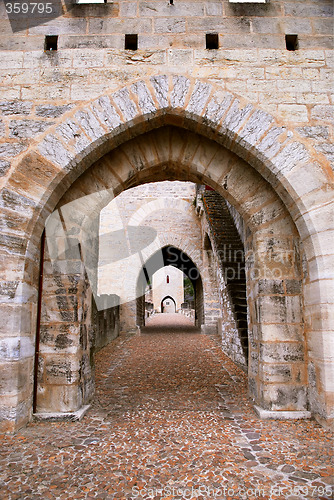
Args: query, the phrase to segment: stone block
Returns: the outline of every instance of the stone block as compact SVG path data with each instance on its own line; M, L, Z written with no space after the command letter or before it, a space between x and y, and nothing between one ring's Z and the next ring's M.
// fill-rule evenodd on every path
M152 20L143 18L139 19L139 18L132 19L128 18L125 23L123 19L115 19L108 18L104 19L89 19L89 33L94 34L113 34L117 33L124 34L128 33L131 34L148 33L152 33Z
M196 82L194 89L190 97L189 103L186 109L190 113L200 115L204 108L210 94L212 88L211 85L202 83L200 82Z
M302 387L286 385L276 383L269 386L264 387L262 391L263 407L268 410L277 411L305 411L307 407L307 391L306 387Z
M156 107L154 103L151 95L150 92L147 87L146 83L142 81L139 81L131 86L131 91L136 95L137 95L139 107L144 114L148 113L152 113L156 111Z
M130 121L137 115L137 111L136 107L134 103L130 98L129 92L127 88L124 88L116 92L112 95L113 100L120 110L126 120Z
M75 117L82 128L89 137L93 140L99 139L101 137L105 134L105 131L100 124L96 117L92 112L78 111L75 115Z
M70 104L64 105L44 104L46 105L42 105L36 106L36 107L35 111L36 115L44 118L57 118L60 116L73 108L73 105Z
M190 80L187 78L183 76L177 76L173 77L173 89L171 93L171 103L172 107L176 107L175 108L184 106L185 101L190 85ZM190 51L186 51L184 52L188 52Z
M17 156L19 154L26 149L28 148L25 144L21 144L13 142L9 142L7 143L0 143L0 158L9 158Z
M190 49L168 49L167 53L168 61L168 65L171 66L178 66L183 67L192 64L193 56L193 51Z
M35 120L11 120L9 124L10 137L15 138L30 138L34 137L42 132L44 132L47 128L53 124L52 122L39 121Z
M52 162L54 162L62 167L68 166L72 159L72 155L54 135L48 135L40 144L38 148L40 153L46 158Z
M312 108L311 113L311 118L315 120L319 120L328 121L332 122L334 119L334 106L332 105L322 106L324 105L317 105Z
M156 33L185 33L186 31L186 20L181 18L179 19L171 18L157 18L159 19L154 19L154 23L153 30Z
M31 111L32 107L32 102L26 101L16 100L12 100L14 101L1 101L0 104L0 113L4 115L29 115Z
M125 18L130 17L137 17L137 2L135 1L124 1L120 3L120 16Z
M92 103L92 109L95 114L102 124L106 126L110 129L117 128L121 123L120 117L111 103L109 98L106 96L98 99Z
M153 86L155 92L156 98L161 108L166 107L167 107L169 103L168 98L169 84L167 75L160 75L162 76L151 77L151 79L150 80Z

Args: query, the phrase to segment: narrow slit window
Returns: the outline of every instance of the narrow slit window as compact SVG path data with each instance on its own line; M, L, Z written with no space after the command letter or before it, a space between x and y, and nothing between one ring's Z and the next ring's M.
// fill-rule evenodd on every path
M58 45L58 36L56 35L46 35L45 38L45 43L44 50L48 52L55 51L57 51Z
M219 47L219 39L218 34L214 33L208 33L210 34L206 34L206 49L212 50L220 48Z
M167 275L166 280L167 284L169 284L169 275Z
M125 37L125 49L128 50L137 50L138 48L138 35L136 34L126 34Z
M173 3L173 0L169 0L170 5L173 5L174 1Z
M298 50L299 46L298 39L298 35L296 34L287 34L285 35L286 49L290 51L294 51Z

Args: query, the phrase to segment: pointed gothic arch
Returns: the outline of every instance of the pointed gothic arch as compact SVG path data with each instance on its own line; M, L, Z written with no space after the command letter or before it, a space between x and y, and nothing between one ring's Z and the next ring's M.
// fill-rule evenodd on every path
M327 245L334 233L333 214L333 176L326 161L302 139L279 124L269 114L229 93L223 93L212 84L181 76L158 75L144 80L135 81L117 91L75 108L58 120L56 124L33 142L30 149L16 159L2 190L5 230L2 237L2 252L6 266L5 283L12 283L2 305L3 317L10 318L2 327L9 354L5 361L9 370L13 370L13 385L16 403L4 406L4 429L18 428L31 418L31 375L35 329L39 241L47 216L54 211L61 197L65 202L72 198L105 190L105 176L112 174L112 190L115 195L129 186L161 178L190 179L207 183L222 193L226 186L235 186L235 193L224 193L248 219L250 225L257 228L259 211L252 212L256 196L246 199L252 176L270 185L275 199L272 204L290 214L303 244L308 265L304 289L306 336L309 364L311 408L320 420L329 419L332 389L327 385L333 369L328 352L333 322L330 315L333 299L333 280L329 271L333 267L333 250ZM182 141L161 145L168 162L152 154L152 150L139 145L146 162L133 160L115 170L112 163L113 150L152 130L158 131L171 126L177 126L202 138L205 144L214 144L229 157L231 164L217 169L206 155L206 149L198 145L196 150L182 150ZM253 392L265 409L277 409L273 403L278 390L266 386L266 374L258 374L257 389ZM237 193L239 170L233 167L244 164L243 175L248 175L248 184L241 181L244 191ZM269 214L273 215L274 206L268 206L261 215L263 229L267 216L268 227L273 228ZM79 176L89 177L89 168L94 163L98 164L89 189ZM18 383L17 368L18 364L26 379L24 387ZM261 346L261 358L268 360L274 355ZM267 305L264 300L254 306L258 316ZM296 409L299 403L293 408L292 400L300 401L300 397L290 389L291 409ZM263 245L263 239L257 231L254 239L259 250ZM297 348L294 356L301 360L305 354ZM291 296L285 288L285 309ZM292 227L289 222L282 230L288 233ZM307 387L306 372L300 376ZM97 194L103 204L104 196Z

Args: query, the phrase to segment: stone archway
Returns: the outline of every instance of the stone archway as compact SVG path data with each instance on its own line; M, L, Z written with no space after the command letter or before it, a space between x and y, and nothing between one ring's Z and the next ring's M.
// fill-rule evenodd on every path
M171 313L171 312L175 313L176 311L176 305L175 301L173 297L168 295L163 298L161 302L161 312L164 313ZM169 302L170 300L172 304ZM172 306L172 308L171 309L171 304Z
M291 251L291 234L296 234L294 227L282 214L290 214L302 240L308 265L308 274L304 284L304 296L307 346L309 353L311 408L320 420L330 418L331 390L328 384L332 365L328 350L332 324L329 314L333 296L333 281L328 278L332 254L327 245L334 228L331 221L332 177L326 163L321 164L317 154L300 140L275 123L273 117L248 104L244 105L231 94L222 95L212 85L178 76L169 77L163 75L134 83L108 96L95 100L83 109L75 109L60 120L51 133L47 132L14 167L2 193L4 206L6 231L3 237L3 253L6 264L5 289L8 293L3 305L4 317L9 319L2 326L6 353L4 363L10 375L12 389L2 395L4 430L22 426L31 416L31 376L35 323L39 241L45 220L74 181L78 179L71 189L71 196L77 197L105 188L105 177L112 178L111 186L115 194L128 186L161 178L189 179L210 185L220 192L240 211L254 230L259 222L264 232L253 231L252 243L258 250L256 256L262 264L270 238L274 240L275 251ZM143 143L139 146L146 161L124 161L118 169L113 168L111 150L148 130L159 130L171 124L191 130L214 145L210 155L203 145L184 150L185 142L163 143L157 159ZM259 404L268 409L275 410L275 399L281 389L269 381L275 377L263 371L253 374L255 383L254 396ZM281 358L282 354L266 351L269 343L263 340L263 331L259 332L255 350L266 364ZM269 305L273 293L263 294L261 301L253 294L253 313L258 320ZM260 197L255 185L266 182L271 188L272 201L264 200L258 211ZM289 409L304 408L303 397L289 384L295 395L289 399ZM287 298L301 295L289 295L285 286L284 300L275 300L285 312L292 309ZM107 153L106 162L99 163L94 175L86 168ZM306 387L306 375L293 369L291 373L302 381L300 386ZM87 193L87 184L77 177L86 172L86 179L93 180ZM295 358L304 366L302 350L296 349ZM290 237L279 242L273 235L276 231ZM231 164L223 160L227 151L232 151L227 156ZM287 282L291 279L285 268Z
M145 291L147 280L151 278L155 272L166 266L172 266L180 270L189 278L192 283L195 295L195 325L208 331L215 330L217 318L214 314L219 312L212 307L207 297L216 298L211 287L203 265L194 251L187 253L183 248L191 248L190 242L180 237L178 244L174 239L173 243L166 244L155 252L151 254L144 264L136 284L137 288L136 313L138 326L144 326L145 322L144 315L144 309Z

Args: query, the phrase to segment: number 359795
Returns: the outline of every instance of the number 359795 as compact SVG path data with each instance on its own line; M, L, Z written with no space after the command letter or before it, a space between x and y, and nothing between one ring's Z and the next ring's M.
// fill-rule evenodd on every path
M25 2L21 3L17 2L12 3L8 2L5 4L6 8L6 12L9 14L51 14L53 11L52 3L32 2Z

